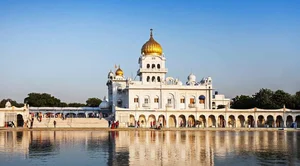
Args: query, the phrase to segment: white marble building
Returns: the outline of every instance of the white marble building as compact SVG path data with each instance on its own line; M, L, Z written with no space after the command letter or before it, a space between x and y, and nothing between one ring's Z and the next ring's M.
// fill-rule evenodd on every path
M214 109L221 105L230 106L230 99L227 99L222 95L217 94L213 96L213 83L211 77L205 77L199 80L196 77L192 72L187 76L187 80L182 81L176 78L166 76L168 71L166 64L166 58L163 52L163 50L160 44L154 40L151 29L150 38L142 47L140 56L138 59L138 63L139 67L137 73L138 80L124 76L124 73L119 66L115 72L110 71L108 74L108 80L107 82L109 103L114 113L121 108L123 112L127 110L143 110L152 111L154 110L159 111L172 110L185 111L189 110L192 111L200 109Z
M126 108L130 110L135 109L164 110L168 109L181 110L208 109L212 109L218 107L218 105L230 105L230 99L226 99L223 95L217 95L213 98L213 86L211 77L205 77L198 81L194 74L189 74L186 81L181 81L175 78L166 76L168 70L166 67L166 58L162 51L161 45L154 40L151 29L150 38L142 47L140 56L138 59L139 68L137 72L138 80L134 80L130 78L125 77L122 70L119 66L115 73L111 71L109 72L107 81L109 101L114 113L117 106L118 108Z

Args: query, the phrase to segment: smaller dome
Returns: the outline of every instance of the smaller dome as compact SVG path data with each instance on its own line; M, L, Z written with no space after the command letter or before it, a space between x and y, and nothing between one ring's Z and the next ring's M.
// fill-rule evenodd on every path
M180 86L184 84L180 81L179 82L178 80L177 85L181 85Z
M119 65L119 68L116 70L115 75L118 76L123 76L123 71L120 67Z
M200 95L202 96L199 96L200 101L201 100L205 100L205 96L204 95Z
M110 72L108 74L108 79L112 79L114 77L114 73L110 70Z
M109 108L109 104L107 99L106 98L105 96L103 100L100 104L99 107L101 109L108 109Z
M10 108L12 106L10 102L8 100L5 105L5 108Z
M196 76L195 75L191 73L188 77L188 81L191 82L196 82Z

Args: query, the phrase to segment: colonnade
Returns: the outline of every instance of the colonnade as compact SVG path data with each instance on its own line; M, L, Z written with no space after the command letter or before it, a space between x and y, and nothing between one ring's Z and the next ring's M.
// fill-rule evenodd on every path
M191 114L174 114L166 113L162 114L156 113L151 114L147 113L141 113L139 114L129 114L128 126L135 126L139 123L139 127L150 127L153 123L161 125L165 127L216 127L220 128L225 127L239 128L244 127L268 127L283 128L296 127L300 128L300 114L284 114L286 113L274 114L263 113L261 114L257 113L249 114L245 113L243 114L231 113L233 114L228 113L212 114L203 114L197 115L197 113Z

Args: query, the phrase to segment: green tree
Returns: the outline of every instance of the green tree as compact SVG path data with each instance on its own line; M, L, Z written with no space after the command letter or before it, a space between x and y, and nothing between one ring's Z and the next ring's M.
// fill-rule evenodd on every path
M86 105L90 107L98 107L102 101L101 99L97 98L90 98L86 101Z
M293 97L293 100L295 104L295 109L300 109L300 91L298 91L298 93L297 91Z
M59 106L60 107L68 107L68 104L64 102L61 102Z
M24 99L24 103L26 103L30 105L30 106L37 107L55 107L60 106L61 101L53 96L49 95L51 94L43 93L31 93Z
M71 107L84 107L85 105L86 104L78 103L69 103L68 106Z
M275 92L272 97L272 102L273 100L274 105L276 105L276 108L283 108L284 104L286 108L291 108L291 109L295 108L295 103L293 102L293 98L290 94L285 92L282 90L279 90L275 91Z
M231 105L231 108L238 109L248 109L256 107L256 103L253 97L244 95L240 95L242 96L237 96L231 100L233 101Z
M283 108L278 106L273 102L272 98L274 93L272 90L268 89L260 89L260 91L254 95L254 100L255 98L256 105L258 108L267 109L274 109Z
M10 102L12 106L19 107L23 107L24 105L24 104L16 102L15 100L9 99L5 99L1 100L0 104L0 108L5 108L5 105L8 100Z

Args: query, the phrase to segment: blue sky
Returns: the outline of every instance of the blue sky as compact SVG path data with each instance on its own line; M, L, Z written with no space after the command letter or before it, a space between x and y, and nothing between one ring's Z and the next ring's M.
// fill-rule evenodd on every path
M31 92L48 92L66 102L85 102L88 97L102 97L107 94L106 80L108 71L114 68L114 64L120 64L126 76L135 76L137 70L141 47L149 38L149 29L154 28L154 37L162 46L167 60L168 76L176 77L185 82L188 75L191 71L196 75L198 80L206 76L212 76L215 89L229 97L233 97L241 94L253 94L261 88L280 89L292 93L300 90L300 47L300 1L265 0L237 1L230 0L200 1L196 0L184 1L174 1L170 0L158 1L135 1L131 0L95 1L88 0L84 1L67 0L61 1L56 0L46 1L23 1L1 0L0 5L0 98L11 98L20 102Z

